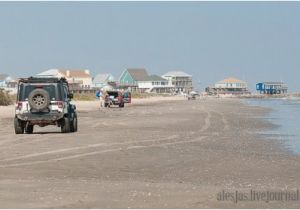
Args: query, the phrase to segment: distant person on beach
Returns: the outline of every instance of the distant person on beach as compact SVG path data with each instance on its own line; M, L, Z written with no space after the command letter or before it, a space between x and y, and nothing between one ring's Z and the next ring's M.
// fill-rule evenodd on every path
M96 94L96 98L98 98L100 102L100 108L103 107L104 107L103 92L101 90L97 90Z

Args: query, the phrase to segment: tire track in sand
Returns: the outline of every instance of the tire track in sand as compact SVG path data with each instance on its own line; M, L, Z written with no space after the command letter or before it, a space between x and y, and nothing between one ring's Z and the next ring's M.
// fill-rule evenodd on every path
M202 132L208 130L211 126L211 113L209 111L205 111L206 115L204 122L205 124L201 127L200 132Z
M229 130L229 124L226 118L225 119L225 115L222 113L214 111L213 113L215 113L220 116L221 116L221 121L224 126L223 129L223 131Z
M113 143L107 144L109 143L90 144L85 146L72 147L68 148L54 150L43 152L25 155L9 158L0 160L0 162L5 162L17 160L22 160L31 158L36 157L47 155L56 154L60 153L73 151L78 150L82 150L100 147L118 146L127 145L141 143L158 142L162 141L166 141L174 139L180 137L177 135L173 135L159 140L147 140L137 141L119 142Z
M205 109L202 107L193 106L192 109L200 111L206 114L204 121L204 125L201 127L199 131L202 132L206 131L207 130L211 127L211 116L212 118L210 111L203 110Z
M206 116L204 120L204 126L201 127L200 132L202 132L208 130L211 126L211 116L212 118L211 112L221 116L221 121L224 126L223 129L223 131L225 131L229 130L229 124L224 114L219 112L213 111L206 111L202 109L197 109L199 110L207 114L206 115Z
M203 136L196 139L195 139L184 141L178 141L165 143L148 145L138 145L130 146L126 148L107 149L107 150L96 151L84 153L57 158L45 160L36 161L32 161L23 163L15 163L3 165L0 165L0 168L14 167L21 166L26 166L40 164L45 163L56 162L60 161L73 159L90 156L106 153L111 152L124 151L138 149L143 149L157 147L162 147L172 145L183 144L190 143L199 142L208 137L209 136Z

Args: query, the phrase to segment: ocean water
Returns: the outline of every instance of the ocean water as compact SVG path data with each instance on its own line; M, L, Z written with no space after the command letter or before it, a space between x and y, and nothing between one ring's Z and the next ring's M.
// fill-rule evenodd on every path
M273 109L266 117L267 120L276 125L276 128L267 131L263 134L275 136L280 139L286 149L296 154L300 155L300 98L293 98L271 99L252 99L246 100L246 103L250 105L260 106L265 107Z

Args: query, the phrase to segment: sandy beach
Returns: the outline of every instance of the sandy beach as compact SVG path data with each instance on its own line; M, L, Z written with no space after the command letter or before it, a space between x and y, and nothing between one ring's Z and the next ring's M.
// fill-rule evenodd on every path
M53 126L42 128L37 127L32 135L15 135L13 128L13 106L0 107L0 208L294 208L299 207L299 201L243 201L221 200L217 197L225 191L246 193L252 190L257 192L274 191L294 191L299 187L300 157L282 149L279 141L265 138L257 133L274 126L260 118L269 111L260 107L244 105L239 99L205 99L189 101L179 97L165 98L134 99L132 104L123 108L98 109L98 101L86 102L75 102L79 115L79 133L61 134L59 128Z

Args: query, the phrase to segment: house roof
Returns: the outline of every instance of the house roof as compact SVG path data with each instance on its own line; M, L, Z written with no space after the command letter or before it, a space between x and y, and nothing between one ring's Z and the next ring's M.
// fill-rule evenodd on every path
M149 76L149 81L167 81L167 80L157 75L153 75Z
M247 83L243 81L233 77L228 77L230 78L227 78L218 82L217 83L217 84L222 83Z
M6 80L5 79L9 76L6 74L0 74L0 81Z
M262 82L263 84L272 85L282 85L285 83L281 82Z
M51 76L56 77L63 76L62 73L60 73L58 69L51 69L47 70L36 75L39 76Z
M85 78L91 77L89 73L89 70L71 70L65 69L67 70L57 69L49 69L49 70L42 72L36 75L41 76L50 76L59 77L64 76L64 77ZM69 76L67 76L67 72L69 71Z
M149 76L146 70L144 69L127 69L128 72L131 76L133 80L138 81L147 81L149 80Z
M162 76L169 77L171 76L172 77L192 77L192 75L190 75L184 72L180 71L172 71L168 72Z
M104 83L109 81L109 77L113 77L111 74L107 73L103 74L97 74L93 80L93 83Z

